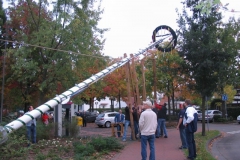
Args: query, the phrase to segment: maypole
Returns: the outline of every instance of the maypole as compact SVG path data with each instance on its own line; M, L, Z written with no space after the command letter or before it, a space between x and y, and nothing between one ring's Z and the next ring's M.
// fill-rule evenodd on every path
M82 92L86 89L92 84L103 78L117 69L129 62L136 57L137 57L150 50L156 47L162 49L161 44L164 40L169 39L170 36L172 36L172 41L176 42L176 35L174 31L169 27L164 25L165 26L160 26L155 29L154 36L152 37L154 42L148 47L142 50L135 54L130 58L125 58L118 62L110 66L94 75L82 82L78 84L59 95L56 95L56 97L50 100L38 107L33 110L32 111L25 114L21 117L2 127L0 125L0 144L6 141L7 139L7 134L12 132L20 128L33 119L38 117L42 114L51 109L52 109L59 104L63 104L69 101L70 98ZM157 34L158 36L157 32L162 29L169 31L171 33L164 36L163 36L158 40L156 40ZM174 43L175 45L171 45L171 48L175 48L176 43Z

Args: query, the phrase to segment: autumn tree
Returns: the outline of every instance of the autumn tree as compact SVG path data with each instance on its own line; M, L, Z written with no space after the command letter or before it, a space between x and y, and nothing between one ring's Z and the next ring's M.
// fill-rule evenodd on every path
M81 74L86 74L85 62L90 61L89 57L85 57L84 55L96 55L101 56L101 52L104 42L101 37L106 30L98 28L97 25L102 12L99 7L95 7L95 1L90 0L82 1L74 1L70 0L58 1L52 5L53 10L48 9L50 4L45 1L41 0L37 2L29 0L27 1L23 0L9 7L9 16L11 21L7 22L12 26L9 30L14 42L14 46L8 53L15 62L11 64L12 74L10 81L17 82L23 98L25 96L25 105L29 103L41 104L52 96L60 93L71 87L76 83L82 80L75 73L75 68L81 66Z

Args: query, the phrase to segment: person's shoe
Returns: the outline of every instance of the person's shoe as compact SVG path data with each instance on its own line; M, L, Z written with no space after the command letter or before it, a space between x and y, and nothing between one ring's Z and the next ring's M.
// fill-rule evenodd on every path
M165 135L164 138L168 138L169 137Z
M159 136L156 136L156 138L159 138Z
M124 142L127 140L125 139L121 140Z
M190 160L194 160L194 158L188 156L187 159Z
M180 148L179 146L179 149L183 149L182 145Z

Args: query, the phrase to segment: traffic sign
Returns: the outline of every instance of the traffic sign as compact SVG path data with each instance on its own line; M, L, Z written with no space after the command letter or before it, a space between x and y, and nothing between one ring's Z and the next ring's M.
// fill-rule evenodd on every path
M225 101L229 100L228 99L228 96L225 94L222 95L222 100Z

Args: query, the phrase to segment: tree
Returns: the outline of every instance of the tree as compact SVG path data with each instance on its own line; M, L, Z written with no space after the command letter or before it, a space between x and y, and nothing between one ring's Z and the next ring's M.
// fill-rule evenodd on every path
M98 21L102 12L99 7L95 10L94 3L96 1L89 0L76 2L71 0L58 1L53 5L54 11L49 10L49 5L46 1L40 0L38 3L30 0L25 1L19 1L17 5L13 3L9 10L9 15L12 21L9 21L11 34L15 43L13 48L9 51L9 55L16 61L11 65L12 71L11 81L17 81L19 88L25 98L25 103L35 103L35 105L41 104L52 96L60 93L73 85L80 80L79 77L74 74L77 67L79 67L82 75L86 74L85 62L90 60L89 57L84 57L84 55L92 55L101 56L101 52L104 42L101 37L106 30L97 28Z
M199 1L197 0L192 0L183 2L184 6L183 13L179 15L178 23L180 28L179 33L178 33L181 40L179 47L179 54L183 57L185 61L185 65L188 70L189 77L190 77L196 82L193 87L201 96L202 100L203 118L205 118L205 101L206 97L210 97L216 89L218 85L219 80L229 67L233 65L229 62L233 62L238 53L238 48L235 41L228 42L222 41L226 38L228 38L228 35L222 34L225 29L221 22L222 18L221 13L217 13L216 6L212 6L210 14L202 14L200 9L195 9ZM202 123L202 135L205 135L205 123ZM190 8L190 12L186 11ZM188 13L192 13L192 15L188 15ZM232 38L235 38L232 33ZM229 47L232 46L233 48Z

